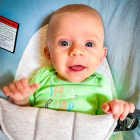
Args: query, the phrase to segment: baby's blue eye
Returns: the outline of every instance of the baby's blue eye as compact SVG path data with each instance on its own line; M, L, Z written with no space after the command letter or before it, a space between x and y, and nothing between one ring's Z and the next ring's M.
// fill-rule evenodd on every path
M69 46L69 43L66 41L62 41L61 44L61 46Z
M85 45L85 46L90 47L94 47L94 43L90 42L87 42Z

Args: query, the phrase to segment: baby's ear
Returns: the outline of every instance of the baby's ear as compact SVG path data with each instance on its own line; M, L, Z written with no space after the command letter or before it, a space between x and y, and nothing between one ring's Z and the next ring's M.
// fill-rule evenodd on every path
M52 63L49 50L48 46L44 47L44 54L48 63L51 65Z
M105 57L106 57L107 53L107 48L105 47L103 47L102 55L100 59L100 64L104 63L103 62Z

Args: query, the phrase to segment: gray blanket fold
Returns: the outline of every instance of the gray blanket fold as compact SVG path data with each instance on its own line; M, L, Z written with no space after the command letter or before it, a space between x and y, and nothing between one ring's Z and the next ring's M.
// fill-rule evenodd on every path
M111 135L116 125L116 121L114 121L112 115L110 114L94 116L85 114L71 112L59 111L52 110L48 109L44 109L29 107L20 107L9 102L1 98L0 99L0 124L3 131L9 140L94 140L107 140Z

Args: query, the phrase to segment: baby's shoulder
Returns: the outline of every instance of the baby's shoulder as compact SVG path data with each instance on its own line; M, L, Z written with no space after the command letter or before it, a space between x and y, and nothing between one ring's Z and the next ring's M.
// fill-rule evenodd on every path
M52 67L44 67L46 68L42 68L39 70L38 71L36 74L36 76L35 74L31 81L31 84L35 83L39 83L39 84L43 85L47 82L48 82L50 78L53 78L56 72L54 68Z
M97 83L99 84L97 85L103 86L104 84L108 84L108 81L106 76L100 73L96 72L90 76L94 78L95 78L96 82Z
M98 78L99 79L105 79L106 80L107 79L105 75L104 75L100 73L96 72L93 74L91 75L94 76Z
M43 76L44 75L52 74L56 73L55 69L52 67L46 67L44 68L43 68L39 70L38 69L37 75Z

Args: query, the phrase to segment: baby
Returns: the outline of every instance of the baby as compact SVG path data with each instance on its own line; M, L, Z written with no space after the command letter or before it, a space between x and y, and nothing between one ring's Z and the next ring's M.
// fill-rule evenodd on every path
M30 106L60 110L79 112L94 115L98 115L106 113L112 113L115 120L119 119L124 120L128 114L133 112L135 108L134 104L130 103L120 100L116 99L112 100L112 97L110 87L108 86L106 78L102 75L95 72L102 63L107 53L107 49L104 45L104 28L102 19L98 12L94 9L88 6L84 5L77 4L75 5L70 5L63 7L54 13L49 22L47 33L47 45L44 49L44 53L46 58L48 62L52 66L39 70L32 80L30 85L25 77L19 81L12 83L7 87L3 87L3 93L11 98L13 103L20 106Z

